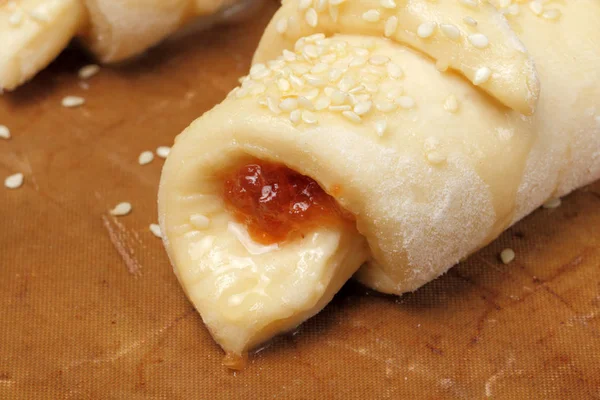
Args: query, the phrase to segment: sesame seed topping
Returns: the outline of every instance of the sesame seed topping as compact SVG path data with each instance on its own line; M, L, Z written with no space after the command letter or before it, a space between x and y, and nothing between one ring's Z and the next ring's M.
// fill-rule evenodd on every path
M310 72L314 74L319 74L324 72L328 70L329 66L325 63L321 62L317 64L310 69Z
M477 8L477 1L475 0L460 0L460 3L465 6L468 7L473 8Z
M156 153L159 157L164 159L167 158L170 153L171 149L169 146L160 146L156 149Z
M393 111L397 108L397 104L387 101L380 101L375 104L376 109L384 113L387 113Z
M78 77L81 79L88 79L92 77L97 74L100 70L99 66L94 64L90 64L83 67L78 71Z
M477 48L482 49L488 46L489 45L489 41L487 37L484 34L478 33L474 34L468 35L468 39L473 46Z
M81 97L75 96L67 96L63 98L61 103L63 107L70 108L78 107L84 104L85 103L85 99Z
M506 248L500 253L500 257L501 261L505 264L509 264L511 262L515 259L515 253L512 249L508 248Z
M190 216L190 221L193 226L197 229L203 230L208 228L210 224L210 219L207 217L201 214L194 214Z
M444 35L453 40L456 40L460 38L460 31L455 25L451 24L440 24L440 29Z
M559 207L561 204L561 199L559 198L551 198L544 203L543 206L544 209L553 209Z
M481 67L476 71L475 76L473 82L473 84L477 86L486 82L490 79L491 75L491 71L489 68L485 67Z
M300 10L300 11L308 9L312 4L312 0L299 0L298 5L298 10Z
M327 0L317 0L316 3L315 7L317 12L322 12L326 9L327 5Z
M8 127L4 125L0 125L0 138L3 139L10 139L11 137L10 131Z
M547 10L542 13L542 17L549 20L554 20L558 19L561 15L561 12L557 9L549 9L551 10Z
M145 151L141 153L138 158L138 163L141 165L145 165L150 163L154 158L154 154L150 151Z
M337 6L343 3L348 0L329 0L329 4L333 6Z
M334 105L340 105L345 103L347 99L347 94L339 90L334 90L332 94L330 95L331 101Z
M449 67L449 65L447 61L443 60L437 60L435 64L436 69L441 72L445 72Z
M305 111L302 111L302 121L307 124L316 124L318 121L317 116L312 112L307 110L303 110Z
M339 16L339 9L335 6L331 4L332 0L330 0L329 13L330 17L335 24L338 20Z
M361 116L367 113L371 110L372 105L372 101L364 101L357 103L354 107L354 111L357 115Z
M267 106L271 112L277 115L281 113L281 109L277 106L276 100L275 100L271 97L267 97L267 98L266 102Z
M372 9L362 14L362 19L368 22L378 22L380 19L381 15L380 11L379 11L375 9Z
M421 38L428 38L432 36L437 25L433 22L425 22L420 24L417 30L417 35Z
M350 105L333 105L329 107L330 112L331 111L349 111L352 109Z
M404 109L410 109L414 107L415 106L415 102L413 98L409 96L401 96L395 99L395 103L399 106Z
M536 1L534 0L529 3L529 7L534 14L537 15L541 15L543 11L543 5L540 3L542 2Z
M279 103L279 108L284 111L289 112L290 112L298 108L298 103L297 99L293 98L287 98L285 99Z
M288 27L288 23L287 19L283 18L276 23L276 31L281 34L283 34L287 31Z
M111 210L110 209L110 214L114 216L124 216L130 213L132 209L132 205L128 202L122 202L118 204Z
M331 99L329 97L325 96L321 96L316 100L315 105L315 109L318 111L325 109L329 107L331 103Z
M34 20L40 22L49 22L49 17L48 12L45 6L43 5L37 8L32 10L28 12L28 15Z
M478 22L473 18L469 16L465 17L464 16L463 21L464 23L473 27L476 27L478 24Z
M383 65L389 62L390 60L390 58L386 56L380 55L376 55L369 58L369 63L373 65Z
M14 174L9 176L5 178L4 184L6 188L11 189L16 189L22 186L24 179L24 177L22 173L16 173Z
M14 26L18 26L22 21L23 19L23 15L22 11L18 10L15 10L9 17L9 23Z
M362 56L355 56L352 60L349 65L351 67L359 67L365 65L367 61L366 57Z
M458 102L457 98L453 95L449 95L446 99L444 105L444 109L449 112L454 113L458 110Z
M315 9L314 8L310 8L306 11L305 16L305 21L309 26L313 27L313 28L317 26L318 22L318 15Z
M278 88L283 92L287 92L291 87L290 82L283 78L280 78L277 82Z
M396 64L392 62L391 62L386 65L388 75L392 78L395 79L401 78L403 75L403 71L401 67Z
M390 9L394 9L398 6L397 5L394 0L381 0L380 3L383 8Z
M301 120L301 110L297 109L293 111L292 111L289 116L290 121L295 125L299 124Z
M380 137L383 136L387 129L387 124L386 120L377 120L375 123L375 128L376 132Z
M150 230L154 236L158 238L162 238L162 232L160 226L157 224L150 224L149 227Z
M359 123L362 121L361 117L354 112L352 111L343 111L342 114L344 117L351 121L355 123Z
M440 164L446 161L446 156L438 152L435 151L427 154L427 159L429 163L436 165Z
M387 37L391 37L396 32L398 25L398 18L395 16L390 16L386 21L384 28L384 36Z

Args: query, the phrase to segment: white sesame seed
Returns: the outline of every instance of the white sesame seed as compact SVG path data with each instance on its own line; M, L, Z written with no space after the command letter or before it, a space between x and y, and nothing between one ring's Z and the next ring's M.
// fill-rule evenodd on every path
M335 6L337 6L343 3L348 0L329 0L329 4Z
M277 115L281 113L281 109L277 106L277 104L276 100L271 97L267 97L266 104L270 111Z
M319 95L319 89L315 88L312 89L307 91L303 93L303 96L307 99L312 101L313 100Z
M444 35L453 40L458 40L460 37L460 31L456 25L452 24L440 24L440 29Z
M381 15L379 11L375 9L372 9L362 14L362 19L368 22L378 22L380 19Z
M376 55L369 58L369 63L373 65L383 65L389 62L390 60L390 58L386 56L380 55Z
M168 146L160 146L156 149L156 153L159 157L164 159L167 158L171 150L172 149Z
M364 101L357 103L354 107L354 111L357 115L361 116L367 113L371 110L372 105L372 101Z
M454 95L450 94L446 99L444 105L444 109L449 112L454 113L458 110L458 101L457 99Z
M362 121L361 117L354 112L352 111L343 111L342 114L344 117L351 121L355 123L359 123Z
M85 99L81 97L75 96L67 96L63 98L61 103L63 107L70 108L77 107L82 105L85 103Z
M403 71L401 67L396 64L392 62L391 62L386 65L388 75L392 78L395 79L401 78L403 75Z
M543 6L541 3L541 2L534 0L529 3L529 7L534 14L537 15L541 15L543 11Z
M292 74L289 75L289 80L293 87L298 90L302 89L304 86L304 81L300 78Z
M394 0L381 0L380 3L383 8L391 9L395 9L397 6L397 5Z
M99 66L94 64L90 64L83 67L78 71L78 77L81 79L88 79L92 77L97 74L100 70Z
M356 94L361 92L365 90L365 86L363 85L359 85L349 90L348 93L352 94Z
M304 78L308 84L317 87L321 87L326 85L326 81L318 76L314 75L306 74L305 73Z
M376 109L384 113L387 113L393 111L397 108L397 104L387 101L377 101L375 105Z
M326 9L328 1L326 0L317 0L316 3L315 7L317 12L322 12Z
M338 21L339 15L339 10L336 6L331 4L332 0L330 0L329 10L329 14L331 18L331 19L334 23Z
M460 3L465 6L472 8L477 8L477 4L476 0L460 0Z
M349 105L331 105L329 108L330 111L349 111L353 108Z
M301 120L301 110L297 109L293 111L292 111L289 116L290 121L295 125L299 124Z
M379 87L376 83L372 82L366 82L362 85L365 87L366 91L370 93L374 93L378 92L379 88Z
M384 29L384 33L385 37L390 37L396 32L398 25L398 18L395 16L390 16L386 21Z
M320 62L318 63L310 69L310 72L314 74L319 74L324 72L328 70L329 67L326 63Z
M191 223L196 229L203 230L208 228L210 224L210 219L207 217L201 214L194 214L190 216L190 221Z
M554 20L559 18L561 14L561 12L557 9L549 9L551 10L547 10L542 13L542 17L549 20Z
M336 89L332 87L329 86L325 88L324 87L323 91L325 95L331 97L331 96L334 92Z
M298 108L298 103L297 99L293 98L287 98L285 99L279 103L279 108L284 111L286 112L290 112Z
M293 62L297 60L297 58L296 54L286 49L284 49L283 52L283 57L285 61L289 62Z
M329 54L323 55L320 59L322 63L330 64L337 60L337 54L335 53L331 53Z
M487 37L483 34L479 33L475 33L477 34L472 34L467 37L469 41L473 46L477 48L482 49L488 46L489 45L489 41Z
M375 128L376 132L380 137L383 136L387 129L387 121L385 120L377 120L375 123Z
M317 111L325 109L330 106L331 101L329 97L324 96L320 96L316 101L315 104L315 108Z
M338 88L344 92L348 91L356 85L356 82L352 77L348 76L344 76L340 81L338 85Z
M271 74L271 72L264 64L260 63L252 66L250 70L250 75L253 79L258 80L265 78Z
M309 58L315 58L315 59L319 57L318 50L316 46L312 44L311 44L304 46L301 53Z
M511 262L515 259L515 253L512 249L508 248L506 248L500 253L500 257L501 261L505 264L509 264Z
M5 178L4 184L6 188L11 189L15 189L21 187L23 183L24 179L24 177L22 173L16 173Z
M111 210L110 209L110 214L114 216L124 216L130 213L132 209L132 205L128 202L122 202L118 204Z
M366 57L360 56L355 56L352 60L349 65L351 67L359 67L365 65L367 61Z
M439 141L435 137L431 136L427 138L426 138L424 142L424 148L428 151L432 151L438 147L439 145Z
M435 165L443 163L446 159L446 156L438 152L433 152L427 153L427 158L428 162Z
M36 9L34 9L28 12L28 15L33 19L39 22L49 22L49 16L47 11L45 7L40 6Z
M22 22L23 18L23 14L21 10L15 10L9 17L9 22L11 25L16 26L20 24Z
M519 14L520 10L520 8L518 4L512 4L506 10L508 14L515 16Z
M395 103L399 106L404 109L410 109L414 107L415 106L415 102L413 98L409 96L401 96L395 99Z
M465 17L464 16L463 21L464 23L473 27L477 26L478 22L473 18L469 16Z
M435 64L436 69L441 72L445 72L449 67L449 63L447 61L443 60L437 60Z
M0 138L3 139L10 139L11 137L10 131L8 127L4 125L0 125Z
M305 16L305 20L308 25L312 27L316 27L318 23L318 15L315 9L314 8L310 8L306 11Z
M328 74L329 80L331 82L335 82L340 79L343 74L344 71L340 69L336 68L334 68L330 70Z
M312 110L314 109L314 105L313 104L310 100L303 96L299 96L297 99L299 108L303 108L305 109Z
M308 9L312 4L312 0L299 0L298 5L298 10L300 10L300 11Z
M481 67L476 71L475 76L473 82L473 84L477 86L486 82L490 79L491 75L491 71L489 68L485 67Z
M250 92L253 95L258 95L264 93L266 90L266 86L263 84L259 84L261 83L257 84L256 84L251 87Z
M425 22L420 24L417 30L417 35L421 38L428 38L432 36L437 25L433 22Z
M326 38L325 34L321 33L315 33L304 38L307 43L315 43L322 40Z
M235 92L235 94L236 98L240 99L245 97L249 94L247 89L243 88L240 88L239 90Z
M318 121L316 114L310 111L306 110L305 110L303 111L302 112L302 121L307 124L316 124Z
M149 227L150 230L154 236L158 238L162 238L162 232L160 226L157 224L150 224Z
M287 19L283 18L276 23L276 31L281 34L283 34L287 31L288 27L288 23Z
M145 165L150 163L154 158L154 154L150 151L145 151L141 153L138 158L138 163L141 165Z
M355 48L354 51L355 54L361 56L365 57L369 55L369 50L368 50L364 48Z
M331 99L332 104L336 105L340 105L345 103L346 102L348 98L347 94L339 90L334 90L330 97Z
M289 90L290 90L291 86L288 80L284 79L285 78L281 78L277 80L277 85L280 91L285 92Z
M561 199L559 198L552 198L548 200L543 204L543 208L548 209L553 209L559 207L561 204Z

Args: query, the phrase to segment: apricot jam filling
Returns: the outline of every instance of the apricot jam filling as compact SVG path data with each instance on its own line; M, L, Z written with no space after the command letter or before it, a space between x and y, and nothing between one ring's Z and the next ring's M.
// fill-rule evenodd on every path
M281 164L258 160L244 165L225 176L224 191L224 198L226 206L239 222L246 224L249 233L254 241L264 244L279 243L301 235L312 228L342 224L354 224L354 217L338 205L334 198L325 192L316 181L311 178L298 173Z

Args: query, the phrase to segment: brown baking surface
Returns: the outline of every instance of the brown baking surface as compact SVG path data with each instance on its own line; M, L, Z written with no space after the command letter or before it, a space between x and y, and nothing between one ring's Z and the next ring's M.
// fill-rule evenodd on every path
M347 284L331 305L292 334L279 338L252 358L245 371L233 375L221 366L222 355L176 281L159 240L150 233L147 225L156 222L156 194L162 160L157 157L150 165L137 165L140 152L171 144L173 137L194 119L220 101L248 68L252 52L276 5L271 2L255 18L236 27L223 27L161 46L135 62L116 68L105 68L89 82L89 90L80 89L75 72L89 61L78 50L68 50L48 69L15 93L0 97L0 123L10 127L14 138L0 141L0 178L23 171L26 183L18 190L0 189L0 399L414 399L600 399L600 182L568 196L557 210L540 209L488 247L415 293L397 299L370 292L356 283ZM108 210L122 200L133 203L132 214L118 218L108 216ZM82 95L88 102L82 107L70 110L59 105L65 95ZM498 261L498 253L507 246L516 250L516 260L508 266Z

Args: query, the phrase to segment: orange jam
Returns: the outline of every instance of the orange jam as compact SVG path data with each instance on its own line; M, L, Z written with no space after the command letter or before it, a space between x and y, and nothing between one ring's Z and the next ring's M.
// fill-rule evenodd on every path
M353 221L353 217L339 206L333 197L328 194L311 178L300 174L283 165L262 161L258 161L245 165L226 176L224 188L225 203L238 220L247 225L250 236L257 242L264 244L281 242L294 236L301 235L308 230L317 226L345 223ZM335 191L341 190L336 186Z

